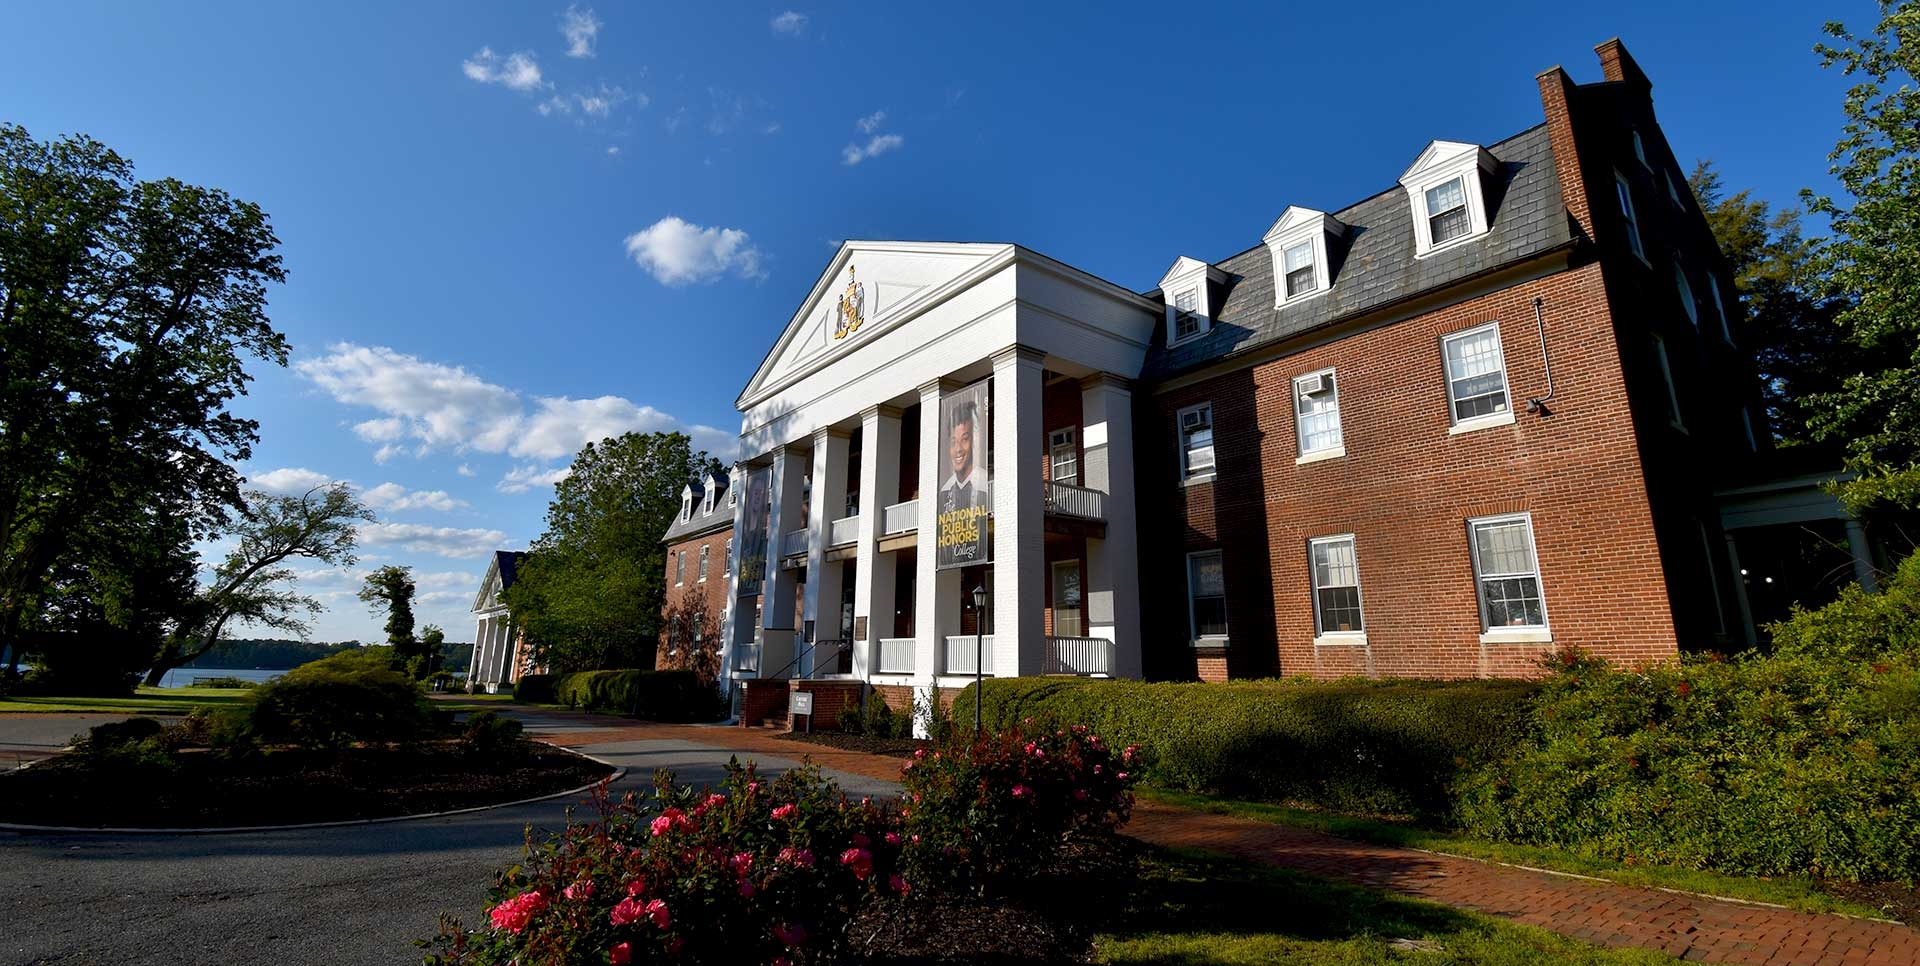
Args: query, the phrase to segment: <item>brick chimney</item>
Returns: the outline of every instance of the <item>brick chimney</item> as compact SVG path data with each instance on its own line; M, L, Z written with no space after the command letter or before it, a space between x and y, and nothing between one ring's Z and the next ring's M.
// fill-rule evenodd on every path
M1650 96L1651 82L1632 57L1620 39L1616 37L1597 45L1595 49L1601 63L1605 81L1625 83L1643 96Z

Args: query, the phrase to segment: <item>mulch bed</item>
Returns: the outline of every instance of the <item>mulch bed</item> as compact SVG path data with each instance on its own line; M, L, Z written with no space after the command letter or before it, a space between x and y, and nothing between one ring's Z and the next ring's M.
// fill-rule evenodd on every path
M504 803L577 788L610 775L613 769L583 757L532 743L528 754L519 758L479 757L447 746L406 749L355 748L335 754L284 749L234 760L191 750L174 755L174 768L94 766L78 755L65 755L0 777L0 821L25 824L95 827L177 828L291 824L403 816Z
M795 732L780 733L773 736L778 739L821 745L838 749L904 759L911 757L914 751L932 746L932 742L924 739L902 738L886 738L864 735L822 731L813 733Z
M1920 889L1901 883L1854 883L1825 879L1820 885L1823 890L1848 901L1881 909L1884 916L1911 925L1920 925Z

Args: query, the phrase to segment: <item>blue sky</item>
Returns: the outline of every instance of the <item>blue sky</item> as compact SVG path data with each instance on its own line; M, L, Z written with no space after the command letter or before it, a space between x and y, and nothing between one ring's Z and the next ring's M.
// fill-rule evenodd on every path
M174 176L261 203L274 220L291 280L271 293L273 319L295 345L291 369L264 368L238 411L262 421L262 441L244 471L264 486L348 479L379 507L381 524L363 534L362 565L408 563L421 575L421 616L470 641L467 609L492 547L522 547L539 533L552 478L582 441L625 429L690 428L700 443L724 447L739 427L732 400L843 237L1018 242L1135 289L1148 290L1178 254L1216 260L1249 247L1289 203L1332 210L1387 188L1431 138L1490 143L1541 121L1535 73L1560 63L1581 83L1600 79L1592 45L1619 35L1652 78L1662 125L1681 159L1714 158L1729 185L1787 204L1802 185L1824 186L1844 83L1809 52L1825 18L1870 27L1873 3L1718 2L1434 7L1424 4L877 4L599 3L13 4L1 15L0 116L42 137L84 131L134 160L142 177ZM358 573L314 570L301 583L330 606L316 639L378 638L380 621L351 597Z

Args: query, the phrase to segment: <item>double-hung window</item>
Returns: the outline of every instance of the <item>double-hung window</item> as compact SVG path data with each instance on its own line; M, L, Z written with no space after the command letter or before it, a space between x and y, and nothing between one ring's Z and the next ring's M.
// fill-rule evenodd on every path
M1188 289L1177 294L1175 301L1174 328L1174 342L1197 336L1201 328L1197 309L1197 289Z
M1342 636L1356 637L1364 633L1358 573L1353 535L1315 538L1308 543L1313 586L1316 639L1331 638L1337 644Z
M731 577L732 573L733 551L734 543L733 538L729 537L726 541L725 546L725 558L723 564L724 569L722 576Z
M1344 454L1337 389L1334 369L1327 370L1298 377L1293 380L1299 455L1303 461L1316 457L1330 457Z
M709 554L710 546L703 544L700 548L698 560L698 582L704 582L707 580L709 571Z
M1472 229L1470 213L1468 209L1463 178L1457 177L1426 190L1425 197L1431 244L1437 246L1470 233Z
M1715 312L1719 322L1724 341L1730 345L1735 344L1730 329L1730 325L1717 279L1709 277L1708 282L1708 289Z
M1676 261L1673 266L1674 270L1676 290L1684 311L1689 321L1697 331L1699 327L1698 309L1687 274L1683 266Z
M686 555L685 551L678 551L675 556L675 573L674 582L676 586L682 585L684 581L686 559Z
M1181 410L1178 416L1184 478L1188 481L1198 481L1212 478L1215 471L1215 459L1213 425L1211 406L1209 402Z
M1484 420L1491 422L1504 416L1511 420L1503 353L1497 323L1490 323L1484 326L1447 336L1442 341L1452 421L1457 429Z
M1615 171L1616 189L1623 216L1629 247L1634 254L1644 260L1645 256L1629 184L1624 175Z
M1307 239L1284 250L1283 257L1285 296L1289 299L1315 291L1318 287L1317 273L1314 261L1314 242Z
M1665 386L1670 424L1677 429L1685 430L1680 403L1670 364L1670 360L1665 341L1656 333L1652 338L1656 357Z
M1224 585L1224 575L1221 551L1216 550L1188 554L1188 583L1192 637L1195 642L1223 642L1228 637L1228 627Z
M1079 486L1077 427L1066 427L1049 433L1049 480L1053 482Z
M1544 632L1547 624L1530 515L1515 514L1469 520L1470 545L1484 632L1497 637L1503 632Z

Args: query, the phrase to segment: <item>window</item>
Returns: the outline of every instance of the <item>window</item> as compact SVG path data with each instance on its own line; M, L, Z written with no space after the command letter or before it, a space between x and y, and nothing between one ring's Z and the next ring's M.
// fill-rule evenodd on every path
M1542 630L1547 626L1530 516L1521 514L1470 520L1469 527L1472 559L1480 604L1483 629L1488 632L1514 628Z
M698 560L698 582L704 582L708 579L709 567L709 554L710 546L703 544L700 548Z
M1676 385L1672 374L1668 352L1664 340L1656 334L1653 338L1654 349L1666 390L1669 420L1673 427L1685 431Z
M1336 455L1344 453L1334 369L1327 369L1319 372L1297 377L1293 381L1299 456Z
M730 509L737 506L738 494L738 490L737 486L729 485L728 490L728 506Z
M1668 170L1662 173L1664 178L1670 198L1675 206L1684 210L1686 206L1684 202L1676 180L1672 171Z
M675 575L674 582L676 586L682 585L684 582L686 555L685 551L678 551L675 556Z
M1284 282L1286 295L1289 299L1315 291L1319 287L1314 260L1314 244L1310 240L1301 242L1286 249L1284 253Z
M1200 404L1180 411L1178 418L1182 452L1182 464L1185 479L1191 483L1214 477L1215 459L1211 410L1210 404Z
M1074 559L1057 561L1052 566L1052 635L1062 637L1081 637L1085 634L1082 606L1082 592L1080 560Z
M1724 340L1731 346L1734 342L1730 329L1730 323L1725 309L1717 279L1710 277L1708 281L1711 300Z
M733 552L734 542L730 536L726 541L725 546L725 557L723 563L724 570L722 575L730 577L732 574Z
M1676 289L1686 315L1691 324L1698 330L1699 324L1698 313L1692 290L1684 268L1676 261L1674 268Z
M1353 536L1349 535L1312 539L1309 544L1316 623L1316 638L1331 635L1358 635L1364 632L1357 566Z
M1049 479L1054 482L1078 486L1080 477L1078 466L1077 427L1066 427L1049 433Z
M1453 422L1457 426L1477 420L1491 420L1504 415L1510 418L1503 358L1497 322L1445 337L1443 343L1448 391Z
M1642 137L1635 129L1632 133L1632 145L1634 153L1641 165L1652 170L1646 154Z
M1437 246L1470 233L1472 229L1463 178L1457 177L1425 191L1429 232L1432 245Z
M1189 554L1188 567L1191 631L1195 641L1224 641L1228 634L1222 555L1218 550Z
M690 489L683 493L683 498L681 510L681 519L683 522L691 518L692 506L691 492Z
M1190 289L1177 294L1175 304L1175 342L1200 334L1200 324L1196 310L1197 302L1197 290Z
M1629 184L1624 176L1616 171L1616 189L1626 228L1626 235L1631 251L1644 261L1645 258Z

